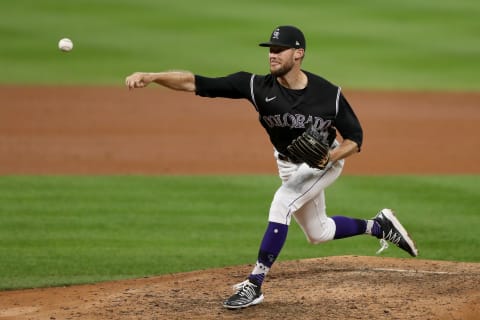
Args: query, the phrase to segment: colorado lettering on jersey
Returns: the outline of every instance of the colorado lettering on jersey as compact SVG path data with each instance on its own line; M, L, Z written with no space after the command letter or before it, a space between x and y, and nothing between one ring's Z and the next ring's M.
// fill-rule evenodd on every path
M258 113L258 118L262 126L266 130L272 144L280 152L286 155L288 145L301 134L303 130L311 124L317 131L326 127L335 128L342 137L355 141L360 147L362 142L362 129L353 111L341 92L340 88L321 77L303 70L308 79L308 86L303 90L291 90L280 85L276 78L272 74L262 75L257 75L247 72L238 72L225 77L209 78L197 75L195 76L196 94L205 97L220 97L237 99L244 98L250 101ZM334 134L332 129L332 138Z
M270 115L266 116L266 115L262 116L262 119L269 128L280 127L284 128L285 127L294 129L295 128L305 128L306 125L312 123L313 129L319 130L331 126L331 120L325 120L321 117L309 115L308 117L302 114L283 113L283 114Z

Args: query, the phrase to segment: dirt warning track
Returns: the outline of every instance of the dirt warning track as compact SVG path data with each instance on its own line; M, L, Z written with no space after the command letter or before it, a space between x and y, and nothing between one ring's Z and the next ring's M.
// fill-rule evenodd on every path
M269 173L276 174L272 148L252 106L247 101L202 98L190 93L176 92L158 87L129 91L125 88L99 87L22 87L0 86L0 174L150 174ZM367 92L344 90L362 123L364 130L364 144L361 153L352 157L346 163L345 174L380 174L397 173L430 174L449 173L464 174L480 172L480 93L423 93Z

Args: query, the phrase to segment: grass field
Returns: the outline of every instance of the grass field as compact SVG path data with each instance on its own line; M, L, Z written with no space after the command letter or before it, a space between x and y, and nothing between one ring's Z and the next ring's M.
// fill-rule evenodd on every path
M272 176L179 177L168 176L148 177L144 176L92 177L23 177L5 176L0 178L0 289L58 285L137 277L248 263L253 263L267 222L268 207L274 192L279 184L279 178ZM371 218L381 207L393 207L418 243L420 258L480 262L477 227L480 221L478 214L478 177L460 176L424 176L360 177L344 176L327 191L327 205L331 215L348 215L360 218ZM280 260L350 254L373 255L378 248L378 240L367 236L341 240L315 246L309 244L294 221ZM393 247L383 254L392 257L409 257L402 251Z
M50 0L19 0L2 2L0 13L0 69L2 73L1 83L36 84L95 84L122 85L125 76L135 71L159 71L167 69L186 69L207 75L222 75L243 69L257 73L267 73L267 52L256 44L267 40L274 27L280 24L297 24L307 35L307 54L304 67L322 75L344 87L355 88L434 90L480 90L480 43L478 39L480 2L472 0L440 1L429 0L381 1L328 1L306 0L294 2L284 0L246 1L219 0L195 1L140 0L136 1L116 0L86 0L72 1ZM57 50L57 41L64 36L72 38L75 45L73 53L63 54Z

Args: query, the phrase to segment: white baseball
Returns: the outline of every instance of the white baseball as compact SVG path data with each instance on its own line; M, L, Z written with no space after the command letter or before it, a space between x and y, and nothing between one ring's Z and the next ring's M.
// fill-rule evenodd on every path
M68 52L72 50L73 48L73 42L68 38L64 38L59 41L58 46L61 51Z

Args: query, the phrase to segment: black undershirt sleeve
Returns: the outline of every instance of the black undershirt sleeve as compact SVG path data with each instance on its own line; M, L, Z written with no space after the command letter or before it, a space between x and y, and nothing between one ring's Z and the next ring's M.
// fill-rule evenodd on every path
M360 151L363 140L363 131L359 121L353 110L348 102L345 97L341 93L339 100L339 108L337 116L335 122L336 127L343 139L348 139L353 141L357 143Z
M220 97L236 99L245 98L250 99L250 80L253 74L245 72L239 72L223 77L211 78L198 75L195 75L196 94L203 97Z

